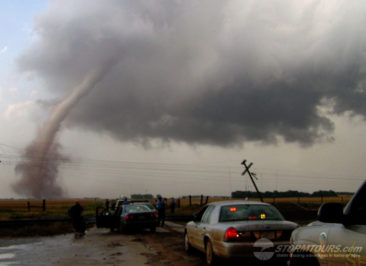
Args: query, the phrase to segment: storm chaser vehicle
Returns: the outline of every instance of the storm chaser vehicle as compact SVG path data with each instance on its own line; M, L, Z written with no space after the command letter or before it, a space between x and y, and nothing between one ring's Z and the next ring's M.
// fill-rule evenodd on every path
M299 265L366 265L366 180L358 191L354 195L348 204L343 209L343 205L339 203L325 203L319 208L318 215L318 220L306 226L294 230L291 237L292 246L291 251L292 252L290 266Z
M151 203L147 201L135 201L117 200L115 204L109 209L103 208L98 208L96 212L96 224L98 228L108 228L112 231L119 230L117 231L123 232L130 229L143 229L147 228L154 232L156 228L157 222L157 211Z

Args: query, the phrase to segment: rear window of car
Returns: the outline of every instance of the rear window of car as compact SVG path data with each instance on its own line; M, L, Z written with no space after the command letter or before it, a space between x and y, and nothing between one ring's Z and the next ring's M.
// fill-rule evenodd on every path
M155 210L155 208L151 203L147 203L143 205L147 206L150 210Z
M142 203L134 203L134 205L137 205L142 206L140 205L148 207L150 210L154 211L155 209L155 207L150 203L148 202L144 203L146 202Z
M129 205L124 205L123 208L124 208L126 212L130 213L145 212L151 212L151 210L148 206L140 204L136 205L131 204Z
M258 220L283 220L282 216L276 208L270 205L251 205L240 204L236 205L222 206L221 208L219 222L237 221Z

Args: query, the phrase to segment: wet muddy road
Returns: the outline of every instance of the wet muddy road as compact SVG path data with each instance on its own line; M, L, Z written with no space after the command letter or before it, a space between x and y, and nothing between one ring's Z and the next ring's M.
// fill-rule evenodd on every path
M27 238L0 238L0 265L179 265L203 265L204 258L199 254L187 255L183 249L183 234L168 226L164 228L158 228L155 233L145 232L135 232L128 234L121 234L104 229L91 228L83 238L75 239L73 234L69 234L51 237Z

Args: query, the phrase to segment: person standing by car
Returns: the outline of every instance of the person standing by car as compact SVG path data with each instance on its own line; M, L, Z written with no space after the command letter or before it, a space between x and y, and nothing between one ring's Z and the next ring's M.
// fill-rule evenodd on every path
M165 202L163 201L161 196L159 196L157 204L158 218L158 226L164 227L162 226L164 226L165 216Z
M105 201L105 208L108 212L109 208L109 201L107 198Z
M83 209L79 202L76 202L75 205L72 206L68 212L69 215L72 219L72 224L76 233L78 233L78 236L83 236L85 233L85 224L84 220L82 216Z
M172 198L170 203L171 213L174 213L175 211L175 203L176 205L174 198Z
M130 202L127 197L125 197L123 202L122 205L126 205L130 204Z

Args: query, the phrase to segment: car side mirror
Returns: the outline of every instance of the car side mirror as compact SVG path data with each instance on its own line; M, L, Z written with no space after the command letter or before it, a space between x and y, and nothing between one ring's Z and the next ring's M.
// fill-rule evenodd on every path
M338 203L326 203L322 205L321 205L319 209L317 214L318 218L319 221L327 223L341 223L344 221L343 208L342 204Z

